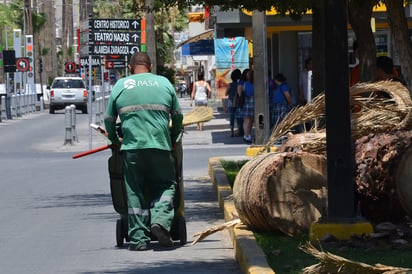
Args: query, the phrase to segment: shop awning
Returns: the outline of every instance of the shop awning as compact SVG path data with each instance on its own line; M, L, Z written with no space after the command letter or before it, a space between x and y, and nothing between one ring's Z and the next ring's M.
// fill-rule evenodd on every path
M178 48L186 44L187 44L200 41L200 40L204 40L213 39L214 37L214 32L213 28L202 33L192 37L177 45L176 48Z

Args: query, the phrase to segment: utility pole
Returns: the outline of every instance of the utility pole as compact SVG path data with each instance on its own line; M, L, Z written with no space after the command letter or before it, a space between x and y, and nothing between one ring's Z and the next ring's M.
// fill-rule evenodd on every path
M156 50L155 31L154 24L155 26L153 8L154 6L153 1L155 0L145 0L146 14L146 51L149 56L151 60L152 66L152 73L156 74L157 72L157 65Z
M252 17L253 41L254 41L253 52L253 61L255 100L255 118L254 122L255 126L256 138L255 143L258 145L262 145L267 142L270 134L269 104L268 87L268 68L266 28L266 16L264 11L258 11L254 10Z

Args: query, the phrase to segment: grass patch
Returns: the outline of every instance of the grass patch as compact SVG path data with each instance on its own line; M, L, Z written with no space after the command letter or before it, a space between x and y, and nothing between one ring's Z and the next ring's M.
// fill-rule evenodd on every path
M300 273L303 268L317 263L317 260L312 256L300 250L298 247L304 244L308 241L308 237L304 237L297 239L287 236L279 232L266 233L262 232L254 232L257 244L261 247L266 256L269 266L277 273L283 273L294 274Z
M233 185L237 174L242 167L248 160L230 161L225 160L221 160L220 162L225 170L226 175L229 181L230 186L233 188Z
M254 232L257 243L262 249L266 256L269 265L277 273L286 273L290 274L301 273L302 268L318 263L317 259L299 249L299 246L303 245L310 239L306 236L297 239L287 236L280 232L273 232L269 233L261 232ZM368 248L364 245L348 244L344 245L337 243L322 244L321 249L343 257L347 259L372 265L381 264L397 267L412 268L412 248L411 244L406 245L401 249L394 248L390 245L375 246ZM221 162L232 188L237 174L242 167L248 160L234 161L221 160Z

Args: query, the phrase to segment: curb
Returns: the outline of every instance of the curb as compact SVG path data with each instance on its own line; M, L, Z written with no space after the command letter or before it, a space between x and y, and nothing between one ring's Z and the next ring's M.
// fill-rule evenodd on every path
M254 274L273 274L275 273L267 262L266 256L256 242L253 232L248 229L246 225L237 225L229 230L233 246L236 260L238 263L243 273ZM219 205L223 210L225 222L232 220L233 216L237 215L233 200L231 197L232 193L232 190L224 170L219 160L226 158L224 157L214 157L209 159L209 174L211 178L213 186L216 192Z

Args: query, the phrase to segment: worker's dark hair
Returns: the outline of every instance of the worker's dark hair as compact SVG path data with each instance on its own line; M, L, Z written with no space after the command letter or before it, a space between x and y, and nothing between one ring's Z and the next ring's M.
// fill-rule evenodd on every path
M383 70L386 74L393 74L393 61L390 57L386 56L379 56L378 58L377 56L376 62L377 68L379 68Z
M151 65L151 63L150 58L147 53L141 52L140 52L133 54L133 55L130 60L130 66L134 67L134 66L138 65L142 65L147 67L150 71Z

